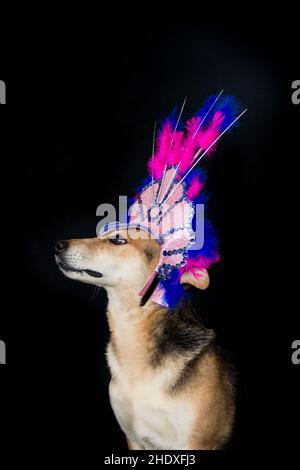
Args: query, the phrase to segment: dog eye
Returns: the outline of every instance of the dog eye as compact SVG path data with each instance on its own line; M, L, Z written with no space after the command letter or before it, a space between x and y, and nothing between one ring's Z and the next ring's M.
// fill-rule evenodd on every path
M127 242L127 240L123 238L121 238L119 234L116 234L115 237L111 238L109 238L109 241L114 244L119 245L126 244Z

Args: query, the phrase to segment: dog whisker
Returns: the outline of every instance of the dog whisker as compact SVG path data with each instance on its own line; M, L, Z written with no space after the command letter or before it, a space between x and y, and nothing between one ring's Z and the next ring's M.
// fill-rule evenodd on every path
M99 293L100 289L100 287L96 286L95 286L92 294L89 300L89 302L91 302L95 300Z

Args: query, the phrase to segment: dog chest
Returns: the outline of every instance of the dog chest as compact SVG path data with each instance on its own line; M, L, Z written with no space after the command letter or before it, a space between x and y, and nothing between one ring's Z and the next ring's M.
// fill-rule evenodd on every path
M111 382L110 387L110 398L112 407L119 423L128 438L145 449L170 449L183 448L185 444L182 436L186 436L186 431L190 428L192 420L192 414L189 405L176 399L166 395L158 386L159 379L146 380L141 383L130 384L119 378Z

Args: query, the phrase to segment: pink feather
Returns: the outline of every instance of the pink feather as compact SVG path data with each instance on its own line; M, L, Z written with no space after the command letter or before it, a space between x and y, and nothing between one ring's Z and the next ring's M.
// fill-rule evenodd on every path
M193 139L195 133L199 126L201 120L200 116L195 116L197 117L193 117L187 121L186 126L187 134L187 139Z
M196 174L192 179L192 180L187 191L187 195L190 200L193 200L200 192L203 188L204 187L204 183L201 183L199 177L200 176Z
M188 170L193 163L194 156L200 147L203 151L208 149L213 142L220 134L220 127L225 116L222 112L216 111L211 122L207 127L203 127L198 128L202 118L199 116L191 118L186 124L186 131L185 135L180 131L174 132L172 122L168 119L164 124L157 138L157 146L154 157L149 160L148 165L149 173L157 180L161 179L166 163L169 165L177 165L180 161L180 172L178 172L178 178ZM199 184L194 181L190 194L195 194L201 190L196 186ZM209 150L208 154L213 153L215 145Z
M188 258L186 264L181 268L180 269L180 275L182 275L186 272L190 272L193 276L197 277L202 276L196 272L196 269L205 269L209 268L212 264L217 262L221 259L219 253L215 252L214 256L209 258L207 256L203 256L201 255L196 258Z
M220 127L225 116L221 112L217 111L214 115L212 120L210 124L209 124L207 128L200 129L197 135L197 143L203 150L207 150L210 146L220 134ZM210 155L215 149L215 145L210 148L207 154Z
M173 134L173 139L172 146L169 153L168 160L168 164L171 165L176 165L180 162L182 154L182 150L183 132L176 132L174 133Z
M170 120L167 120L164 125L158 137L157 142L157 149L154 156L149 160L148 165L149 172L153 175L155 179L161 179L167 159L169 154L170 146L172 139L172 124Z
M184 141L180 159L181 163L180 168L181 174L188 170L192 163L193 157L196 151L198 144L196 139L192 139L199 125L200 121L200 117L192 117L186 124L186 133Z

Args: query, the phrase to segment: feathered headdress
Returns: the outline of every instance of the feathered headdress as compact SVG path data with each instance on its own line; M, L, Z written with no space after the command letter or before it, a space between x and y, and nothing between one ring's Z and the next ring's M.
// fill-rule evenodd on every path
M117 228L137 227L149 233L162 245L158 265L147 281L140 293L142 306L150 299L164 306L173 306L180 298L183 291L180 285L180 278L184 272L189 272L196 277L201 275L201 270L208 268L219 259L216 237L208 221L204 221L204 243L197 246L194 229L195 215L195 204L205 184L205 174L194 169L201 159L213 152L220 137L233 126L246 111L240 112L239 107L234 98L229 96L220 99L222 92L218 95L209 97L202 108L187 122L184 128L180 129L179 124L185 103L184 101L176 123L172 117L165 120L156 139L154 134L152 156L148 163L149 177L137 194L134 202L129 210L128 224L113 223L105 225L100 231L100 236ZM203 196L199 202L204 202Z

